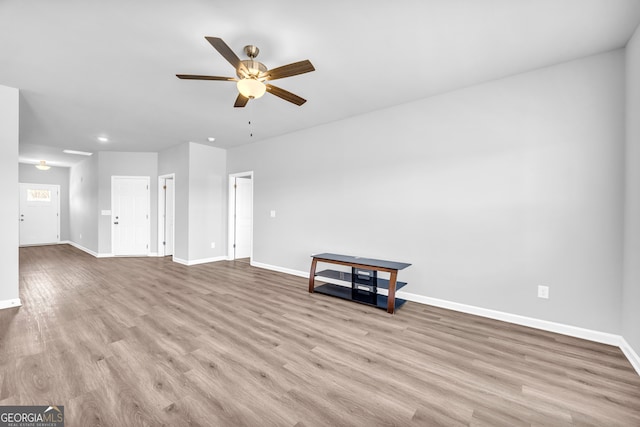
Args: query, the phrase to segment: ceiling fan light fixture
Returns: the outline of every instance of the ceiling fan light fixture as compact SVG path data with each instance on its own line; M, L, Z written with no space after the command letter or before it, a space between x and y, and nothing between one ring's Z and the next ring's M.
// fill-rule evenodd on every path
M261 97L265 94L266 90L266 85L260 81L252 78L245 78L238 81L237 84L238 91L245 97L251 99L256 99Z
M46 161L42 160L38 163L40 164L36 164L35 166L37 169L45 171L50 169L50 166L46 164Z

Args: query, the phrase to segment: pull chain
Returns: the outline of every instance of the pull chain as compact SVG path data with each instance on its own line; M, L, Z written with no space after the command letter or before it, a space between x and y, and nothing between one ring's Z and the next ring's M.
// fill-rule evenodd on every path
M249 102L248 109L249 107L249 118L248 122L249 128L249 137L252 138L253 136L252 121L253 113L253 109L252 102Z

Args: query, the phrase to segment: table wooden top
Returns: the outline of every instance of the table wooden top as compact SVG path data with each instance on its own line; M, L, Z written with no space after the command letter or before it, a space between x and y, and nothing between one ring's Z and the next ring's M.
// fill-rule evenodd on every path
M384 260L337 254L329 253L322 253L318 254L313 254L312 257L319 260L325 260L334 261L364 265L374 267L378 267L390 269L401 270L410 266L412 264Z

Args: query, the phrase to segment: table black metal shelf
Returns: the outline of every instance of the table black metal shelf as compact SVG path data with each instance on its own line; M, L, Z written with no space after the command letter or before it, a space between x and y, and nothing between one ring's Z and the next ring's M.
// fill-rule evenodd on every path
M313 257L309 279L309 293L316 292L384 309L393 314L397 308L407 301L395 298L395 291L405 286L406 282L397 282L397 272L412 264L329 253L323 253L311 256ZM351 273L334 270L324 270L316 273L316 267L318 262L342 265L351 267ZM315 276L336 280L351 284L348 286L328 283L315 287ZM377 276L380 271L389 273L389 280ZM387 289L387 295L380 293L379 289Z

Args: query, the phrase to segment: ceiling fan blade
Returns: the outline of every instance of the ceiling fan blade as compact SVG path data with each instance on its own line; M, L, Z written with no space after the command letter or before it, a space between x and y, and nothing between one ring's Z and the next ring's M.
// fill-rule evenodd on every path
M207 80L228 81L237 81L237 79L232 77L209 76L199 75L177 74L176 74L177 77L181 79Z
M315 71L314 67L309 60L304 60L298 62L286 65L272 69L267 72L266 80L273 80L288 77L305 73Z
M275 86L266 83L266 91L274 95L299 106L305 103L306 100L290 92Z
M239 94L234 104L234 107L245 107L249 100L249 98L245 97L241 94Z
M208 36L204 38L225 58L236 70L242 70L247 71L245 66L238 57L224 41L220 38Z

